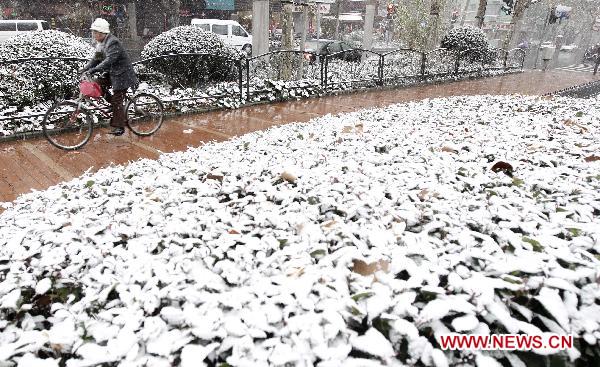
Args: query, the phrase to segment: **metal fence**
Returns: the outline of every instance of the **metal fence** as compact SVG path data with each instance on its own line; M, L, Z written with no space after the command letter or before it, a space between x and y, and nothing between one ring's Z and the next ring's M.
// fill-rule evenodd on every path
M338 90L391 86L407 82L493 70L523 69L526 54L521 48L508 51L496 49L484 54L475 50L468 50L460 53L441 48L428 52L406 49L398 49L384 54L362 49L351 49L328 55L319 55L313 52L280 50L253 57L232 58L208 53L169 54L136 61L134 67L141 81L157 90L156 94L167 95L165 102L176 110L187 104L196 108L223 106L223 100L235 100L238 105L252 101L269 99L273 100L302 95L302 90L311 89L319 93L326 93ZM19 66L28 63L37 63L44 66L50 75L60 66L66 81L62 86L57 79L46 84L47 89L56 91L54 99L69 97L68 90L72 91L76 88L77 71L87 60L79 58L47 57L0 61L0 78L12 78ZM45 114L41 112L25 115L16 113L11 116L0 117L0 121L30 118L41 118ZM0 88L0 99L10 99L11 95L3 90L5 83ZM192 90L191 94L173 94L173 90Z

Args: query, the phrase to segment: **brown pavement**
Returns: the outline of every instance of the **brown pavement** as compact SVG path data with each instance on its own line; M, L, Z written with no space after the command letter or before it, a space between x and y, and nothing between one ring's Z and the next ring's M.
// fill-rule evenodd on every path
M599 79L591 74L555 70L546 72L532 71L491 78L470 80L389 90L374 90L288 102L250 106L235 110L217 111L168 119L153 137L140 138L129 132L117 138L107 134L108 129L96 129L90 142L82 149L72 152L66 152L53 147L44 138L6 143L0 143L0 202L13 200L19 195L33 190L42 190L66 180L76 177L88 170L94 171L112 164L122 164L142 158L156 159L162 152L184 151L189 147L196 147L210 141L221 141L251 132L291 122L304 122L321 115L349 112L364 108L379 107L397 103L428 98L464 95L493 94L515 94L540 95Z

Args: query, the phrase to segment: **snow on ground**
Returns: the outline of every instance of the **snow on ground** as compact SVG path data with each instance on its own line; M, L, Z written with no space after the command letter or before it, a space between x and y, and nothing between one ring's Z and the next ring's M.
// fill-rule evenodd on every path
M578 100L519 97L480 96L430 100L315 119L312 123L287 125L181 153L165 154L158 161L142 160L126 166L110 167L41 192L23 195L0 216L0 366L91 366L105 363L126 366L216 365L247 366L338 366L465 365L491 366L494 359L522 367L516 354L505 352L443 352L434 338L445 333L539 333L548 331L576 335L578 348L561 353L570 361L590 356L579 351L597 351L600 338L600 199L598 103Z

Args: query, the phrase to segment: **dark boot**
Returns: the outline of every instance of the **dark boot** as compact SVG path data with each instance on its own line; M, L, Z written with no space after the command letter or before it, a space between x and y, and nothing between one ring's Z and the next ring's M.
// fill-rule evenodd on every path
M122 127L115 127L108 133L117 136L123 135L124 133L124 128Z

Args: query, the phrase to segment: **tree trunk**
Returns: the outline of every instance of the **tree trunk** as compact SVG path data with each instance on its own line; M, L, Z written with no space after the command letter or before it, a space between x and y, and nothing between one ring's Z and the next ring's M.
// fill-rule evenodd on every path
M139 42L140 40L137 30L137 19L136 4L134 1L130 1L127 5L127 12L129 16L129 23L130 35L131 39L135 42Z
M336 3L336 17L335 30L334 39L337 40L339 39L340 19L340 14L341 0L337 0Z
M269 0L253 0L252 27L253 41L252 50L252 55L255 56L269 52Z
M532 0L516 0L516 2L513 10L512 17L510 24L509 30L504 41L503 49L507 51L510 45L515 32L516 24L520 22L523 15L525 11L530 4Z
M432 0L430 12L430 21L429 36L427 40L427 48L430 50L436 49L438 47L438 43L440 23L440 13L443 6L439 3L443 0Z
M484 23L486 10L487 6L487 0L480 0L476 17L476 27L481 29Z

